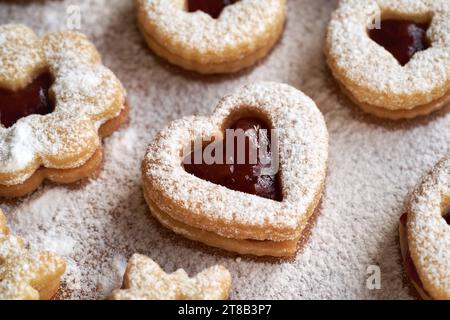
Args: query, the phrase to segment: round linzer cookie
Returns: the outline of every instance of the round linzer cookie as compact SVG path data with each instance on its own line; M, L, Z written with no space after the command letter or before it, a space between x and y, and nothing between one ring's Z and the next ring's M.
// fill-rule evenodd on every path
M30 29L21 25L1 25L0 33L0 197L20 197L37 189L45 179L60 183L72 183L95 174L101 165L102 157L102 148L101 139L117 130L127 118L126 94L120 82L111 71L102 65L99 53L83 34L70 31L66 32L52 33L40 38Z
M400 226L400 237L403 259L407 274L421 296L426 299L450 300L450 156L440 162L435 168L424 177L413 193L409 203L407 213L402 216Z
M286 18L286 0L140 0L136 0L139 27L149 47L158 55L176 65L205 74L232 73L252 65L267 55L280 37L283 31Z
M5 217L0 208L0 300L47 300L52 298L57 292L60 286L60 278L64 274L66 267L66 262L62 257L50 252L29 249L25 242L20 238L10 234Z
M149 147L142 166L144 194L152 214L165 226L190 239L233 252L262 256L288 257L295 255L300 238L320 200L325 180L328 156L328 132L322 115L312 100L296 89L284 84L263 82L246 86L223 98L211 117L188 117L174 122L160 133Z
M325 49L327 60L332 72L344 91L362 110L380 117L395 120L426 115L446 105L450 100L450 1L446 0L342 0L333 15L328 28Z

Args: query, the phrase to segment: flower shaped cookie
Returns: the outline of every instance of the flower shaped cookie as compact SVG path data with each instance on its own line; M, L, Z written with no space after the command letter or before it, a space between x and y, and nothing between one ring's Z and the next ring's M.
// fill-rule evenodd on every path
M0 29L0 118L3 122L5 118L22 111L27 116L14 118L8 127L0 124L0 196L15 197L24 195L36 189L46 179L62 183L71 183L92 175L99 168L102 159L101 138L114 132L127 119L126 95L122 85L110 70L103 66L98 52L85 36L76 32L68 32L52 33L40 38L31 30L21 25L2 25ZM29 100L37 100L40 105L45 98L45 93L49 102L54 105L52 112L43 114L26 114L27 110L18 110L29 107ZM37 98L27 97L37 79L41 79L44 73L52 82L48 88L37 88ZM8 105L13 101L21 106Z
M51 299L60 287L60 277L64 274L66 266L65 262L61 257L49 252L28 249L22 239L9 234L8 228L6 224L6 218L0 209L0 300L42 300Z
M138 24L150 48L158 55L166 59L173 64L205 74L226 73L236 72L252 65L268 54L283 32L286 16L286 0L242 0L226 6L217 19L203 11L188 12L191 7L198 8L203 6L197 4L191 5L194 0L136 0ZM202 5L207 9L207 5Z
M124 278L123 289L114 291L111 298L114 300L223 300L228 298L231 285L231 277L229 271L221 266L215 266L205 270L193 278L190 278L184 270L179 270L171 274L166 273L152 260L145 256L136 254L130 260Z

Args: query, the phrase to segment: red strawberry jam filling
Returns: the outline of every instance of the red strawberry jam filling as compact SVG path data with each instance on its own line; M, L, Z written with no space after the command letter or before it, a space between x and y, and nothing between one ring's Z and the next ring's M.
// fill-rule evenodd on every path
M412 21L404 20L385 20L381 22L381 28L375 28L369 31L370 38L390 52L399 62L402 66L406 65L417 52L425 50L430 47L429 41L427 40L426 33L430 25L429 23L416 23Z
M8 128L14 125L21 118L34 114L45 115L54 111L54 107L53 103L49 97L49 89L51 86L53 81L51 76L47 73L40 76L25 88L17 91L11 91L3 89L0 89L0 122L4 127Z
M240 0L188 0L187 2L188 12L194 12L199 10L209 14L209 15L215 19L219 17L224 8L229 5L234 4Z
M217 158L221 161L216 161L212 164L206 164L203 155L200 162L196 161L194 154L200 151L203 153L206 147L201 150L197 150L186 158L184 162L184 167L187 172L194 175L199 178L230 189L278 201L282 201L282 196L281 189L277 173L264 171L271 168L272 161L262 161L261 154L261 148L265 155L271 155L270 140L271 142L271 135L269 127L264 121L254 118L242 118L233 123L229 128L235 133L240 129L245 133L245 146L239 146L242 142L240 142L237 135L233 135L234 143L230 140L227 133L222 143L223 147L222 156ZM227 147L233 150L232 156L227 159ZM244 151L245 155L245 159L238 153ZM213 154L215 157L215 150Z

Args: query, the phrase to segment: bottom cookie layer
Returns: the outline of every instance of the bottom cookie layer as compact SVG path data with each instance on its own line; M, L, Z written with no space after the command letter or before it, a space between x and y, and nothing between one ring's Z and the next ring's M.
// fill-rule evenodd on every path
M406 220L400 222L399 229L400 248L401 248L402 259L404 266L405 271L408 277L416 290L422 299L427 300L432 300L432 299L423 287L416 269L410 255L409 250L409 246L407 241Z
M430 103L423 105L415 107L409 110L391 110L374 106L369 104L358 101L350 91L338 80L339 85L341 89L350 99L354 103L359 107L365 112L381 118L392 120L397 120L412 119L417 117L429 115L429 114L442 108L447 104L450 103L450 92L445 95L439 99Z
M96 175L102 164L103 154L100 147L85 164L80 167L71 169L61 169L41 168L34 173L31 177L21 184L17 185L9 186L0 185L0 197L7 198L15 198L22 197L36 190L46 179L56 183L67 184L73 183ZM101 126L99 130L99 136L103 138L110 135L114 132L119 129L122 124L127 121L129 109L126 104L121 113L116 117L108 121Z
M149 198L144 192L146 200L151 212L160 223L174 232L191 240L200 242L212 247L214 247L244 255L280 257L291 257L296 254L300 237L293 240L277 242L271 241L241 240L222 237L212 232L193 227L174 219L164 212L153 202Z

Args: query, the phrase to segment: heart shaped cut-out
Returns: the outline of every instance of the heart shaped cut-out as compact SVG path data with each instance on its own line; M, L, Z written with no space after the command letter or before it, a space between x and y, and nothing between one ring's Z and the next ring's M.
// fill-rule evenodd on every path
M325 123L322 115L312 100L296 89L284 84L261 82L244 87L221 100L212 117L188 117L174 122L160 133L149 147L142 166L144 195L153 214L162 224L185 237L227 250L245 254L277 256L291 256L295 254L298 242L320 199L325 180L328 154L328 135ZM211 137L223 138L223 132L236 120L249 117L254 117L267 120L273 130L277 130L279 162L279 176L282 192L282 201L280 202L233 190L201 179L184 171L183 162L186 148L191 146L193 141L210 141Z
M369 33L372 40L373 40L390 52L399 62L402 66L406 65L417 52L425 50L429 48L429 43L426 36L426 33L430 25L429 23L417 23L413 21L405 20L398 20L391 19L387 20L383 20L380 25L380 28L373 28Z
M225 7L241 0L188 0L187 2L188 12L195 12L199 10L209 14L212 17L216 19L218 18Z

